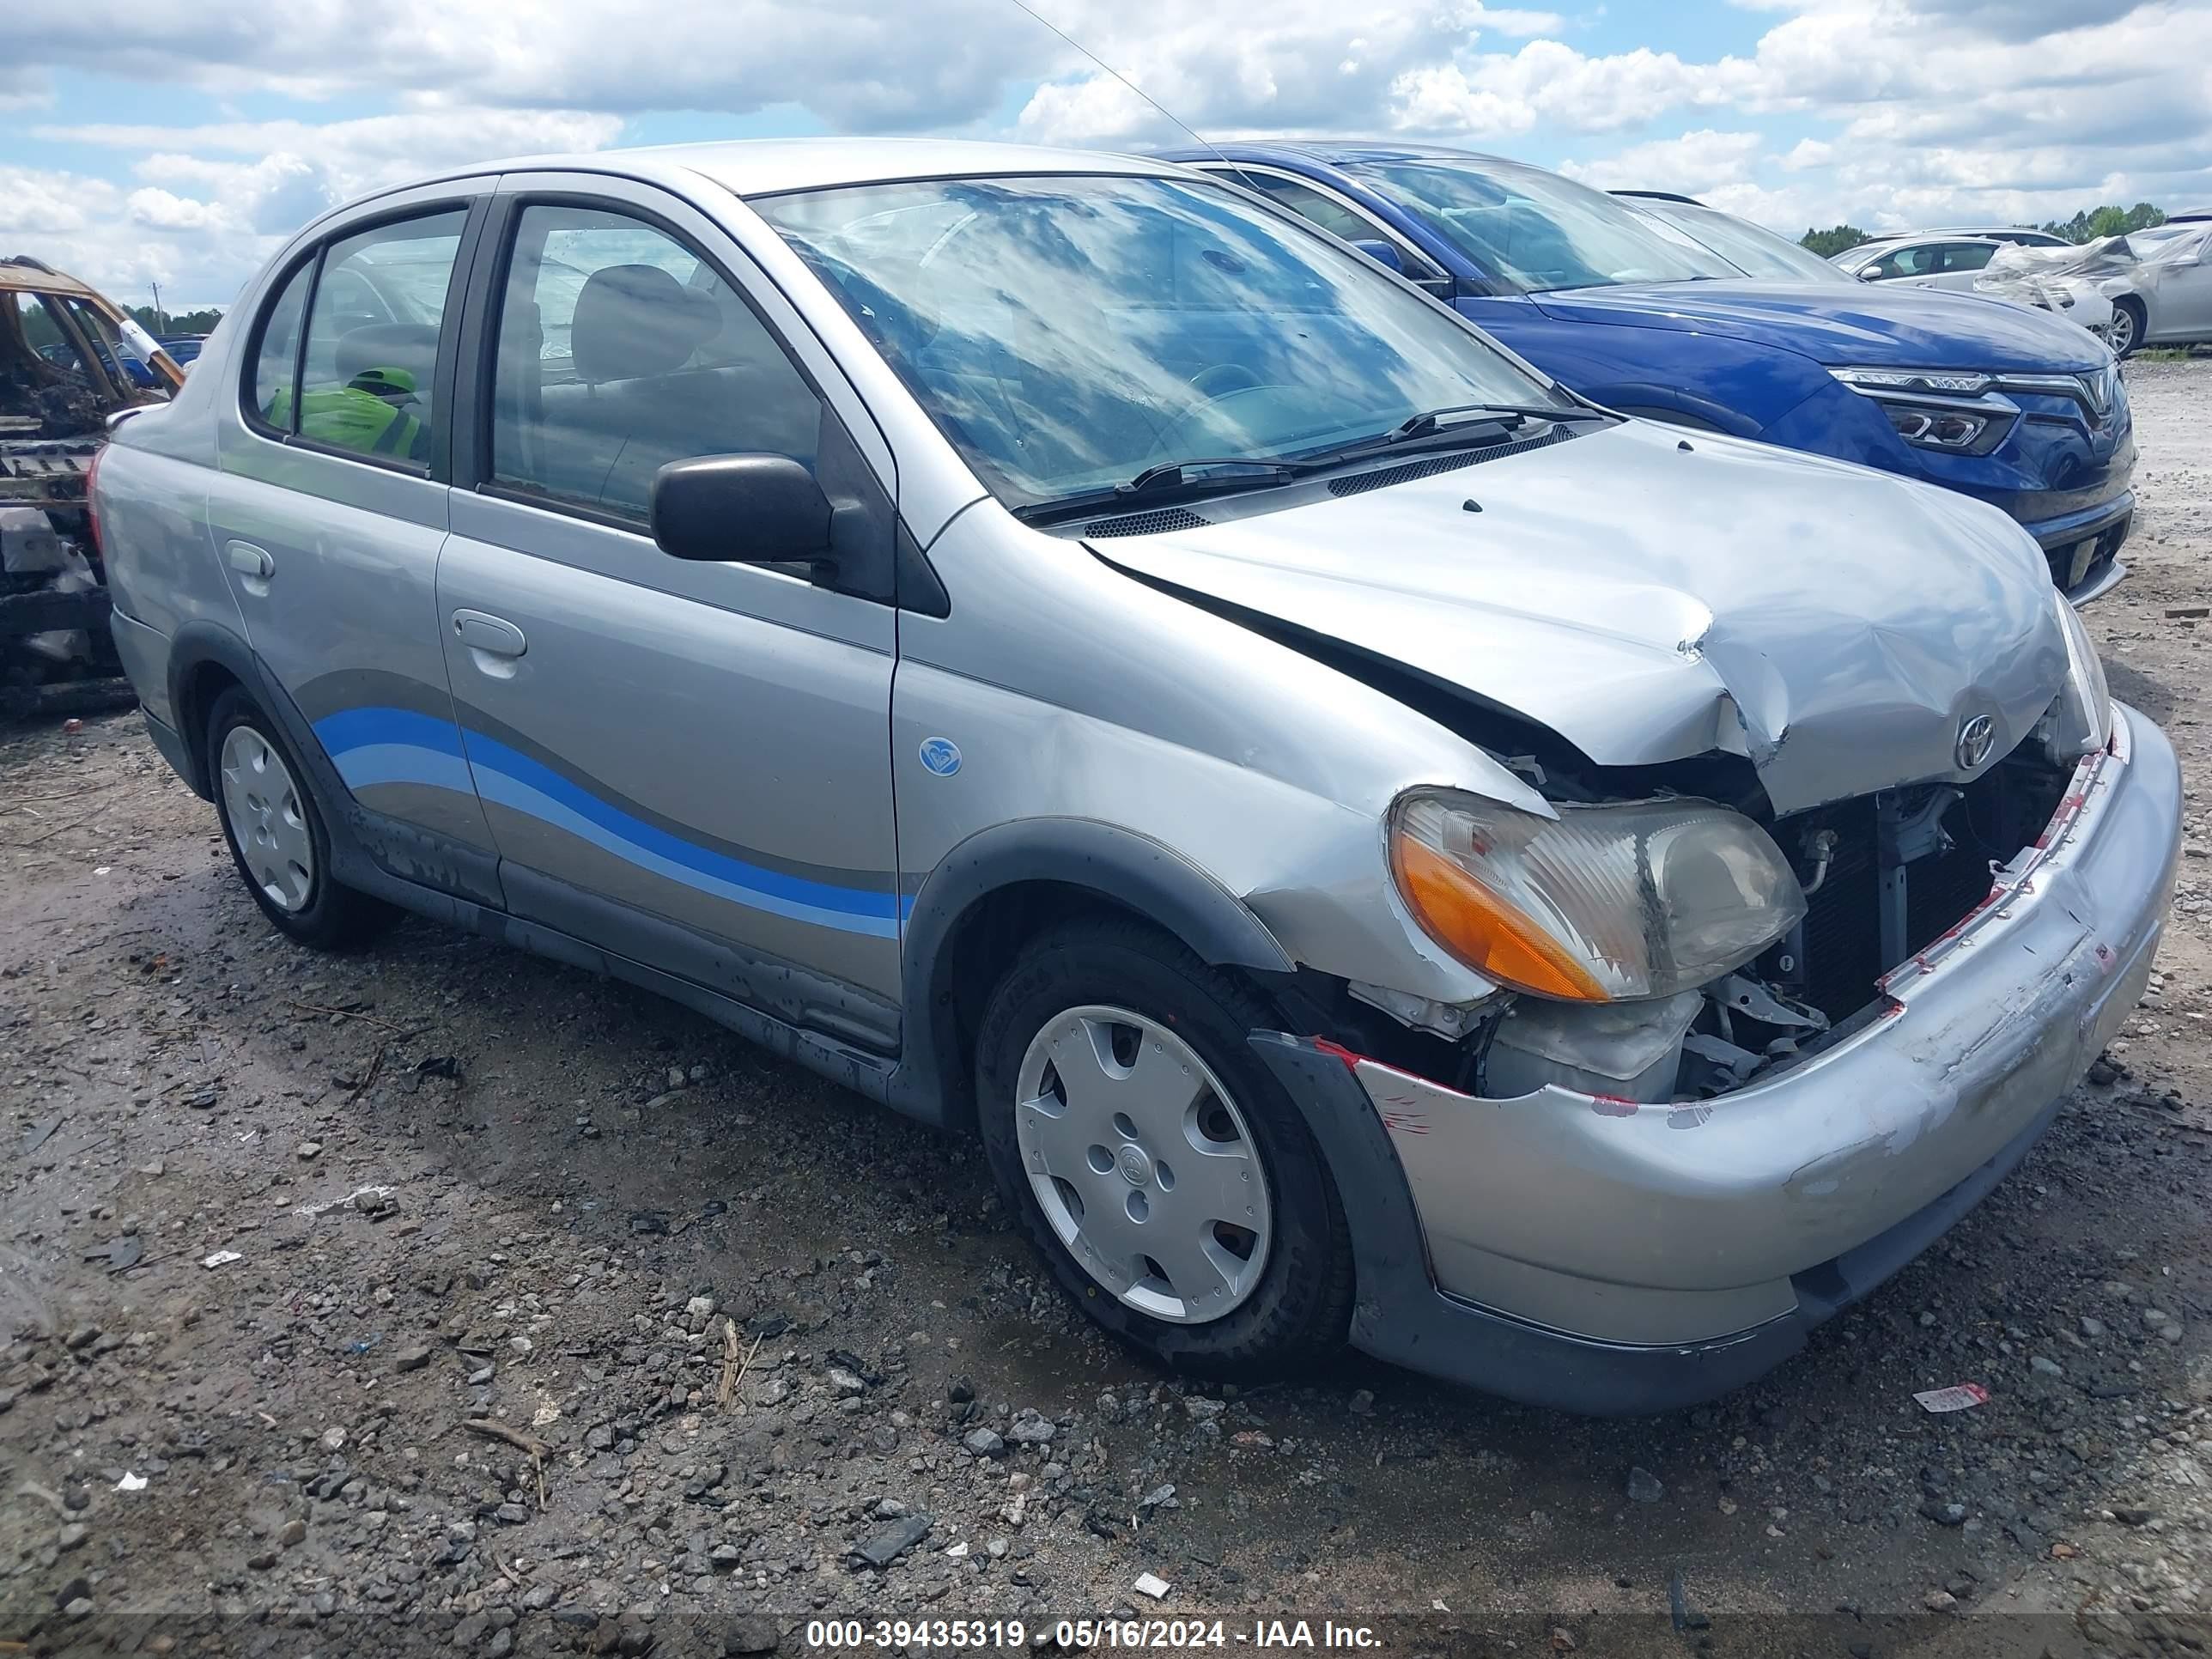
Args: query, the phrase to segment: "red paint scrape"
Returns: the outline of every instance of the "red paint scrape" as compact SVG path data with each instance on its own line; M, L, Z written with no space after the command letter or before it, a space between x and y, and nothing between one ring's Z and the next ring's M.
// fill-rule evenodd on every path
M1328 1038L1316 1036L1310 1040L1317 1051L1339 1060L1350 1070L1356 1072L1365 1057Z

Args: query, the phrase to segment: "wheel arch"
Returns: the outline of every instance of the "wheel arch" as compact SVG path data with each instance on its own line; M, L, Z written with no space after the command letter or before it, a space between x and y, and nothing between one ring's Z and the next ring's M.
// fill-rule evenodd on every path
M204 799L213 799L213 768L207 750L207 721L216 699L231 686L240 687L265 709L270 704L265 679L248 645L232 630L206 620L193 620L179 628L170 641L167 668L168 696L186 761L185 782Z
M1014 821L982 830L959 844L930 872L915 897L902 939L903 1054L892 1088L893 1103L911 1115L956 1129L974 1127L973 1042L988 994L1020 945L1045 928L1087 912L1126 915L1160 928L1210 965L1240 969L1256 975L1289 975L1296 964L1264 924L1217 878L1174 849L1135 831L1093 819L1046 818Z

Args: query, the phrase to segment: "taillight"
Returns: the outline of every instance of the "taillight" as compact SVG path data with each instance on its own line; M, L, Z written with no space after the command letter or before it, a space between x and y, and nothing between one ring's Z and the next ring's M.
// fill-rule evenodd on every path
M87 528L94 555L104 562L104 548L102 544L96 501L97 477L100 464L106 452L106 447L104 443L94 453L87 469L85 482L85 495Z

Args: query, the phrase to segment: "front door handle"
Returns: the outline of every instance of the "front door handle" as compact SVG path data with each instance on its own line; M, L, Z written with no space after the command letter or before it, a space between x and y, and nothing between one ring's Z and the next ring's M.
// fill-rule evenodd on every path
M273 574L274 562L270 554L261 547L241 540L233 539L226 544L227 561L234 570L250 579L266 581Z
M452 627L459 641L471 649L498 657L520 658L526 653L526 640L521 629L504 619L472 610L459 610L452 614Z

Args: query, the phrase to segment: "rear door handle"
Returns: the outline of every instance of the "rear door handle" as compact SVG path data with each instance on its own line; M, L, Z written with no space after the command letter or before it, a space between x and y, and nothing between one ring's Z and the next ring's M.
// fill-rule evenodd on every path
M520 658L526 653L526 638L517 626L503 619L474 610L459 610L452 614L452 626L458 641L471 649L500 657Z
M248 578L264 581L273 575L274 562L271 555L261 547L234 538L227 544L226 553L228 562L234 570Z

